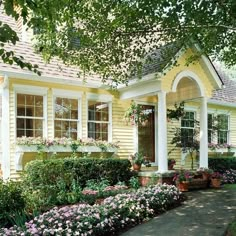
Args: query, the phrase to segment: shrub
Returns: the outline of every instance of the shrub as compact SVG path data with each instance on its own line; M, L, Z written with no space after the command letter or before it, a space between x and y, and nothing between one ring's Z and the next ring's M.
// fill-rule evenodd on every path
M111 158L107 159L99 159L83 158L79 159L75 158L67 158L63 159L37 160L30 162L26 165L25 173L23 177L23 182L26 190L25 195L27 199L27 203L30 208L35 208L60 204L75 203L81 198L81 189L85 187L88 180L92 179L97 182L101 182L102 179L106 179L111 185L115 185L117 182L122 181L127 182L132 175L130 168L132 166L128 160L124 160Z
M129 183L130 187L136 189L138 189L140 187L140 183L138 177L133 176L133 177L130 178Z
M216 158L209 158L209 168L214 170L215 171L219 171L217 172L223 173L227 170L230 169L232 169L236 170L236 157L218 157Z
M228 170L226 170L223 174L223 183L228 183L232 184L236 183L236 170L230 169Z
M181 204L181 194L176 187L164 184L165 185L157 185L146 188L140 189L136 192L123 194L119 194L114 197L105 198L104 204L91 206L86 204L67 206L60 208L56 207L45 213L37 217L25 224L25 229L17 226L7 229L0 229L0 235L18 236L19 235L90 235L103 236L115 234L127 227L135 225L153 216L157 213L165 211L169 208Z
M22 191L21 186L19 182L7 181L9 182L4 182L0 178L0 226L4 226L12 224L11 223L12 217L19 212L23 212L25 205L25 201L22 195Z

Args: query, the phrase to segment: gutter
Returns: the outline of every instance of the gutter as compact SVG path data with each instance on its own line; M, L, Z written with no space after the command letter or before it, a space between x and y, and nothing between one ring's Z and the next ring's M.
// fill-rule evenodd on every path
M16 78L34 81L43 82L47 82L70 85L75 85L87 88L96 88L107 89L110 87L101 83L91 82L86 82L86 79L84 83L84 81L67 78L54 77L44 76L39 76L35 74L18 72L11 72L8 70L4 70L0 69L0 74L5 75L6 75L11 78Z
M229 107L236 108L236 103L232 103L228 102L220 101L209 99L207 103L209 104L216 105L225 106Z

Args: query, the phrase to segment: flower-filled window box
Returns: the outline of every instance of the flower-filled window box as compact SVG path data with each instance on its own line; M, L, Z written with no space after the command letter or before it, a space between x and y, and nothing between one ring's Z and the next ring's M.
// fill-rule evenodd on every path
M90 139L84 140L73 140L69 138L44 139L40 137L36 138L30 137L24 137L20 138L17 138L16 142L15 157L16 170L23 170L22 164L22 160L25 153L38 153L42 152L49 153L90 153L88 154L95 153L110 153L112 155L117 152L118 147L119 147L117 143L112 143L104 141Z
M213 157L231 156L234 156L235 152L235 145L229 144L225 143L227 144L222 144L208 143L208 150L209 148L208 156Z

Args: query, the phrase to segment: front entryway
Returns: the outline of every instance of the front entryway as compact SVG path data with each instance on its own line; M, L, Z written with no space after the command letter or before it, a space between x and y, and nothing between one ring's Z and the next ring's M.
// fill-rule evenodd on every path
M148 114L148 120L144 122L143 123L143 124L138 126L138 151L143 153L146 156L150 158L148 159L152 162L155 162L155 106L149 105L142 105L143 112L146 114Z

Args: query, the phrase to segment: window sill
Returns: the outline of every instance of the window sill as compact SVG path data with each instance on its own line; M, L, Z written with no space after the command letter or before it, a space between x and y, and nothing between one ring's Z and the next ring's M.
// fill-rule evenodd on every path
M37 145L16 145L15 158L15 165L16 171L22 171L23 169L22 161L25 153L37 153L40 151L37 149ZM112 155L116 153L117 152L117 148L109 147L104 151L99 147L95 146L81 146L77 149L76 153L89 153L87 154L94 153L111 153ZM72 150L70 146L53 145L55 146L45 147L42 150L42 151L48 153L72 153Z

